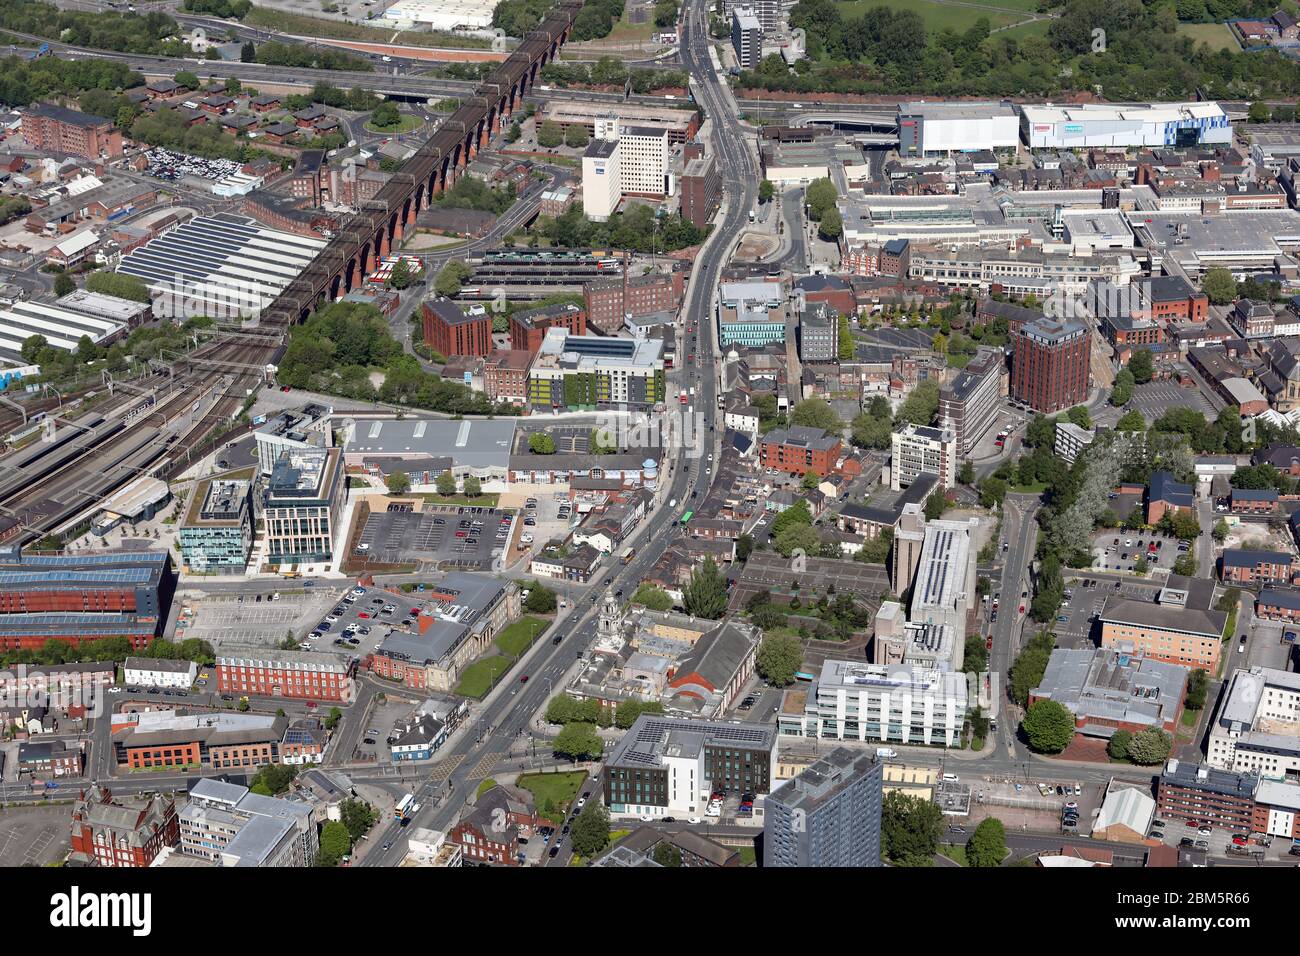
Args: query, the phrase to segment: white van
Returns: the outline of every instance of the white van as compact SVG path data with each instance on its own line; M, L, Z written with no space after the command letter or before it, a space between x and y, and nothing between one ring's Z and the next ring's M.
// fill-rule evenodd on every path
M950 773L944 773L942 776L942 780L946 782L959 782L959 778L958 775Z
M891 748L884 747L875 749L877 758L895 758L898 756L898 752Z

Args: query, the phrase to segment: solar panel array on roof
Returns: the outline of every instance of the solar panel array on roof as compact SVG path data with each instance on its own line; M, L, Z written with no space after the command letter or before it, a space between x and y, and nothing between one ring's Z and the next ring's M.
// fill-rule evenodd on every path
M169 315L222 314L230 315L260 310L301 274L327 242L262 227L251 219L226 215L194 218L126 255L117 271L143 279L150 288L165 294L159 310Z

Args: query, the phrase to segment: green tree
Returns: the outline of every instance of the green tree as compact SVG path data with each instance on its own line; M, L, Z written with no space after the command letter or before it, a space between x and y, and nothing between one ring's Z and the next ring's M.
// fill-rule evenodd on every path
M246 63L251 63L256 62L256 48L252 40L246 42L241 46L240 61Z
M791 413L790 420L793 425L797 425L822 429L833 435L838 436L842 430L843 424L835 413L828 402L822 399L810 398L798 402L794 407Z
M1172 737L1161 729L1151 727L1143 730L1134 735L1128 747L1128 759L1134 763L1145 766L1160 764L1169 757L1172 747Z
M1225 519L1220 519L1215 525L1211 533L1214 540L1218 542L1223 542L1226 538L1229 532L1229 527Z
M453 298L459 295L464 281L474 274L472 268L458 260L452 260L440 271L434 282L434 290L437 295L449 298Z
M25 338L20 348L20 354L25 364L35 364L40 356L48 347L48 340L40 334L34 334Z
M376 106L372 112L371 121L373 126L380 129L395 128L401 123L401 116L396 104L390 101L383 101Z
M331 730L335 729L342 718L342 711L337 707L332 707L327 716L324 723L327 730Z
M687 613L697 617L713 620L720 619L727 609L727 583L712 558L706 558L703 564L692 574L690 582L683 590L683 605Z
M802 666L803 648L799 639L791 635L781 634L767 634L761 642L757 653L756 666L759 673L768 681L776 686L783 687L793 683L795 674Z
M1129 731L1121 729L1115 731L1108 742L1107 753L1112 759L1120 761L1127 760L1129 747L1133 734Z
M820 178L812 182L806 187L805 196L808 207L810 218L815 221L820 221L828 210L834 209L838 198L838 194L834 184L829 178Z
M394 471L387 476L385 481L389 492L395 495L401 495L405 494L410 490L411 482L409 475L402 471Z
M959 469L958 476L958 483L968 486L973 485L975 481L975 471L972 463L969 459L965 459Z
M924 511L927 520L936 520L941 518L948 504L945 492L940 488L932 492L925 502Z
M1237 292L1237 283L1231 272L1224 268L1211 268L1205 274L1202 281L1203 290L1213 305L1228 305L1235 299Z
M568 723L553 740L553 750L556 755L574 760L598 759L603 753L603 743L593 723Z
M445 497L455 495L457 488L456 479L450 470L445 470L439 474L436 480L436 489L438 494Z
M608 814L600 800L590 800L575 819L571 827L571 839L574 852L589 859L605 848L609 841L610 835Z
M882 807L881 822L881 839L883 855L893 864L903 866L928 866L932 864L944 826L944 818L938 805L930 801L895 790L885 795Z
M937 413L939 404L939 386L935 380L927 379L917 384L899 409L896 424L909 423L928 426L932 424Z
M1081 428L1089 430L1092 426L1092 422L1088 407L1081 405L1071 407L1066 414L1067 419L1072 423Z
M570 124L565 130L564 141L567 146L575 148L582 148L588 145L590 141L590 137L586 130L585 126L581 124Z
M1266 102L1257 100L1251 103L1248 110L1248 121L1252 123L1266 123L1270 121L1271 117L1271 110Z
M180 71L174 75L173 80L180 86L192 91L198 89L200 85L199 77L193 71Z
M62 272L56 275L53 288L56 296L61 297L66 295L76 290L77 286L75 281L67 272Z
M821 238L828 241L837 241L843 233L843 223L841 215L837 208L829 208L821 217L818 224L818 233Z
M363 800L352 798L347 798L340 805L341 821L347 830L350 840L354 843L372 828L378 820L378 815L374 808Z
M319 849L316 861L316 866L323 867L336 867L351 850L352 843L348 829L343 822L330 820L323 825L319 838Z
M530 587L530 592L523 605L525 609L531 612L544 614L554 612L558 606L558 600L555 592L535 582Z
M517 121L512 122L506 133L506 142L510 144L516 143L522 136L521 124Z
M764 179L760 184L759 189L759 200L764 203L769 202L773 199L775 192L775 188L772 182Z
M837 357L841 362L850 361L856 356L856 344L853 336L851 323L848 315L840 315L838 319L837 352Z
M1054 635L1044 631L1034 636L1021 650L1011 668L1011 687L1013 699L1023 707L1027 706L1030 691L1041 683L1051 652L1055 645Z
M673 606L673 599L667 592L656 586L646 583L641 585L631 598L632 603L641 605L651 610L660 612L670 610Z
M966 857L968 865L972 867L997 867L1007 855L1007 848L1005 840L1005 829L1003 823L995 817L989 817L982 821L976 828L966 845Z
M820 474L815 471L809 471L804 476L801 483L801 487L805 490L815 490L820 484L822 479Z
M1208 675L1204 669L1196 668L1189 676L1185 696L1185 707L1190 710L1198 711L1204 708L1207 699L1208 685Z
M478 497L482 494L481 481L477 476L472 475L468 475L462 480L463 492L467 498L474 498Z
M539 146L549 149L553 149L560 146L564 141L564 131L560 124L553 121L546 121L539 126L537 133L537 141Z
M1135 409L1124 414L1118 421L1116 425L1116 431L1133 433L1146 431L1146 422L1142 413Z
M529 448L532 453L543 455L550 455L555 453L555 443L553 437L547 433L538 431L531 434L529 440Z
M389 274L388 284L391 288L399 291L407 289L412 283L411 271L406 258L402 257L398 260Z
M1075 730L1074 718L1068 710L1056 700L1037 700L1027 712L1022 723L1030 748L1039 753L1055 754L1062 752L1069 744L1073 737Z
M1143 384L1151 381L1154 374L1154 365L1151 351L1146 348L1138 348L1132 353L1127 367L1132 374L1136 384Z

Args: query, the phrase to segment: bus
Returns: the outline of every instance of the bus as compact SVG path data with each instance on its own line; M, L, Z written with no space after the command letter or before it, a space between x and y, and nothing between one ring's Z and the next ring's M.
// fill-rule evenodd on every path
M620 560L623 565L629 564L632 560L635 554L635 549L631 547L628 547L621 553Z
M402 821L406 819L410 816L414 802L414 795L411 793L406 793L397 804L394 811L395 819Z
M806 672L796 672L795 675L796 680L810 682L815 679L814 675Z
M693 510L687 510L683 515L679 522L683 525L685 525L690 521L694 514Z

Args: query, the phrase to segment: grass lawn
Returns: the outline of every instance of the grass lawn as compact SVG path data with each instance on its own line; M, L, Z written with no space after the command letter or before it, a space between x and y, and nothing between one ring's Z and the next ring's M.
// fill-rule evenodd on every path
M476 800L493 787L497 785L497 781L491 778L487 778L481 782L476 791Z
M842 0L836 4L844 18L859 18L872 8L883 6L890 6L897 12L907 9L914 10L922 19L927 30L934 31L950 28L959 33L971 28L979 18L987 17L991 28L1006 26L1025 18L1007 10L1034 11L1037 6L1037 0L988 0L988 9L978 9L986 4L981 0L971 0L961 7L929 0Z
M1013 485L1010 490L1017 493L1041 494L1045 492L1047 485L1041 482L1032 484L1020 485Z
M1176 29L1177 34L1190 37L1196 45L1206 43L1213 53L1224 49L1234 52L1239 50L1240 46L1227 25L1220 23L1197 24L1191 23L1179 23Z
M482 494L475 498L468 498L463 495L454 495L446 496L430 493L420 495L426 503L453 505L465 505L483 507L496 507L500 498L499 494Z
M938 848L940 854L949 858L956 862L963 867L968 866L966 855L966 848L962 845L942 845Z
M530 644L535 635L540 634L549 626L549 622L534 616L524 616L505 628L495 637L495 642L502 652L511 657L517 659Z
M563 819L563 813L576 797L586 778L586 773L582 771L575 772L539 773L521 775L517 781L517 785L533 794L536 804L540 809L548 800L555 809L555 814L550 817L555 823Z
M738 849L741 865L747 867L756 865L756 849L752 846L745 846Z
M364 126L366 130L385 135L398 135L410 132L422 126L423 122L420 118L410 114L401 114L397 125L380 127L367 120Z
M1194 728L1199 723L1200 711L1188 710L1185 709L1182 715L1182 723L1185 727Z
M491 688L495 679L507 671L513 664L512 660L498 655L494 655L474 662L465 669L455 692L460 695L481 700Z

